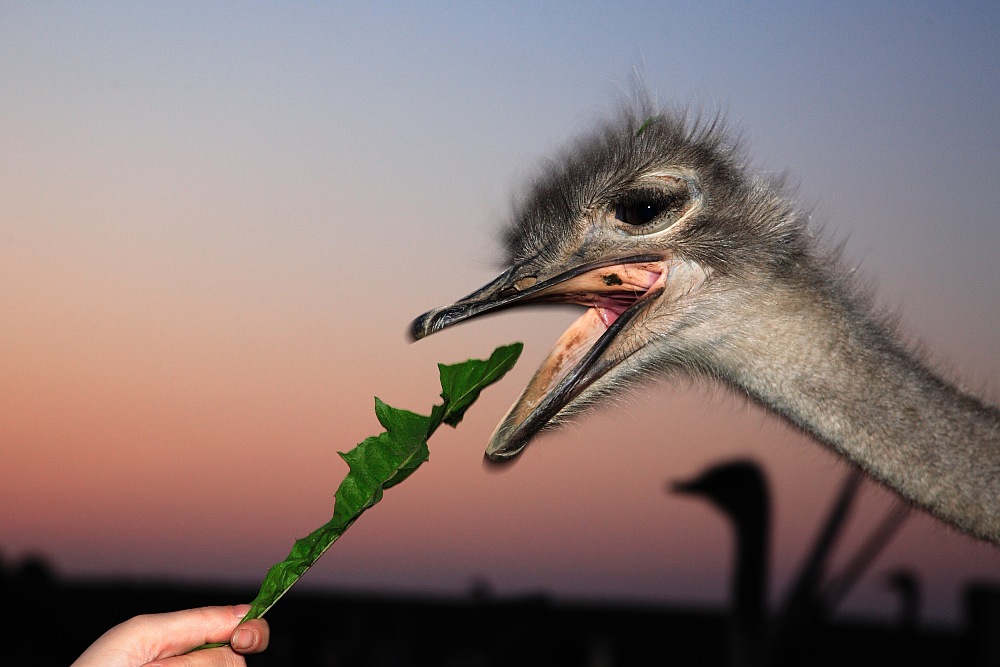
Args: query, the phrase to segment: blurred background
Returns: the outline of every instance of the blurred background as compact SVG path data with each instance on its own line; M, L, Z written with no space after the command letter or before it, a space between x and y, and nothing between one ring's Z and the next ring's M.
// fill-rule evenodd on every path
M848 469L815 443L719 386L698 382L653 385L538 441L518 463L498 475L481 468L483 449L494 426L575 312L526 310L470 323L412 345L405 334L414 316L470 292L497 274L501 231L512 197L561 146L608 114L640 77L660 102L724 116L748 144L758 169L786 174L824 235L873 286L880 305L898 314L901 328L948 376L996 401L1000 387L1000 276L997 272L1000 198L1000 7L995 3L631 3L208 3L5 3L0 9L0 387L0 555L7 563L39 555L63 577L255 584L298 538L328 519L345 465L336 454L378 431L372 396L417 412L428 412L439 391L435 364L486 356L498 345L523 340L520 366L482 398L459 428L434 435L429 463L366 515L304 579L301 588L463 595L473 587L503 596L543 593L553 599L721 606L727 603L734 556L730 526L707 503L665 492L666 485L734 457L752 457L766 470L773 500L771 601L779 601L813 543ZM920 623L943 627L960 623L962 588L971 582L1000 583L1000 552L914 512L860 579L836 613L879 620L898 613L887 573L906 569L921 583ZM830 564L836 571L892 508L891 495L865 483Z

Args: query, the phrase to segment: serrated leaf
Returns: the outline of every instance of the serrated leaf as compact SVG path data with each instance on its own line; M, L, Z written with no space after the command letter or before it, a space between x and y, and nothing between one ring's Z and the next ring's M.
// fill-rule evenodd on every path
M345 531L366 510L382 499L384 491L409 477L429 456L427 441L441 423L456 426L484 388L497 381L514 365L523 347L519 342L509 346L497 348L488 360L472 360L452 365L439 365L441 378L443 403L432 408L430 416L426 416L395 408L375 398L375 413L380 423L386 430L379 435L367 438L352 450L341 455L350 468L336 492L333 516L328 522L306 537L296 540L287 558L269 569L258 594L244 620L262 617Z
M510 345L497 348L488 360L470 360L461 364L447 365L439 364L440 378L445 409L441 421L454 427L461 422L467 409L477 400L482 389L500 379L514 366L523 348L523 343L515 343Z

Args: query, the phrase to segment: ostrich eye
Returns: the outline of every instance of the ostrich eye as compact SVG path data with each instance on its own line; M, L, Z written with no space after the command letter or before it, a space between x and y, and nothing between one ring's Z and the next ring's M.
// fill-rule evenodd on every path
M657 185L638 188L627 192L611 204L614 218L624 224L629 234L648 234L664 230L681 218L697 201L691 185L683 179L664 177L662 186Z
M662 192L658 190L641 190L630 193L621 201L615 204L615 218L620 221L633 226L645 226L672 208L676 208L678 198L669 193Z

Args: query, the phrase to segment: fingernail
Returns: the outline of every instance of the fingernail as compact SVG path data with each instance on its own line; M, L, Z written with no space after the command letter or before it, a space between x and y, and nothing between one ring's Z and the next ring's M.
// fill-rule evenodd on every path
M256 634L249 630L244 628L237 628L231 639L231 646L237 650L248 650L253 648L256 642Z
M246 616L249 612L251 608L251 604L239 604L232 607L234 615L241 619Z

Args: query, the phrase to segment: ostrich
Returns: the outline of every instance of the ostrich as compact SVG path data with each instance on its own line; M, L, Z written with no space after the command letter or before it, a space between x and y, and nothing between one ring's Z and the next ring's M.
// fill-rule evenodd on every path
M735 568L732 579L732 612L730 624L730 665L795 664L800 661L802 648L815 651L815 637L812 632L845 596L906 519L909 506L897 501L881 523L849 561L847 567L824 584L831 555L847 520L862 481L861 473L855 467L850 470L804 563L790 586L779 611L769 620L766 601L769 576L770 490L760 466L751 461L739 459L714 465L693 479L668 485L668 490L705 499L727 516L735 533Z
M685 373L715 378L800 427L921 508L968 533L1000 545L1000 410L946 382L897 337L892 324L879 314L834 253L824 248L809 230L806 215L776 183L750 173L742 147L729 138L720 122L691 120L681 113L659 111L642 101L625 108L554 160L518 204L505 237L507 268L499 277L457 302L425 313L414 321L410 332L417 339L481 314L517 305L556 302L583 305L585 313L564 333L495 430L485 451L488 459L501 462L517 456L538 433L644 377Z
M765 664L767 635L766 600L769 574L770 496L764 476L759 466L749 461L739 460L715 466L696 478L688 481L674 483L670 489L678 493L701 496L708 500L730 518L735 534L736 553L734 558L735 568L732 580L732 619L730 631L730 664L752 666Z

